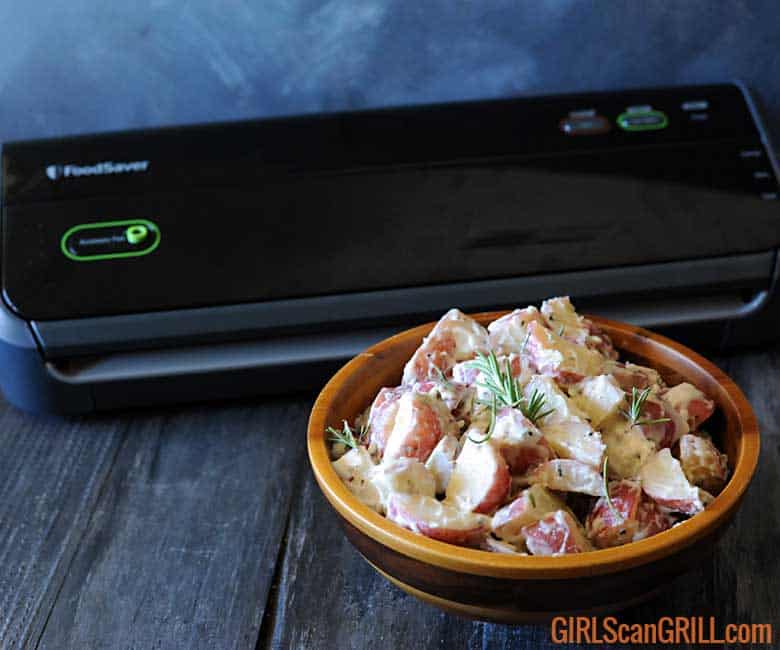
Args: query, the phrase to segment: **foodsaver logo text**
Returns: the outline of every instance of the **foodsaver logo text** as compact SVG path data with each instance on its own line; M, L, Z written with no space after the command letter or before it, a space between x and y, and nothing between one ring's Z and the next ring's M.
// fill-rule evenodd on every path
M100 176L117 174L140 173L148 171L150 160L137 160L124 162L104 161L92 165L64 164L58 164L48 165L45 169L46 176L52 181L56 181L63 178L91 176Z

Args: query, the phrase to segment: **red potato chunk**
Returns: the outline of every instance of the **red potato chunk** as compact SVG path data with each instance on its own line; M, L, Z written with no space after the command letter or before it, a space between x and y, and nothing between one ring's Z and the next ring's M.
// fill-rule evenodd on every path
M642 497L642 491L639 482L622 480L609 483L609 492L612 509L604 497L599 498L587 518L585 526L587 535L597 548L606 548L621 545L632 541L639 528L638 512Z
M605 360L599 353L584 346L575 344L534 321L528 325L528 342L526 348L531 364L539 374L551 376L560 384L566 385L579 382L586 376L600 374Z
M663 405L665 415L670 419L671 423L667 425L667 430L672 430L671 438L673 446L683 435L688 434L690 429L687 419L662 395L660 399Z
M597 350L601 354L608 360L617 360L619 355L613 344L612 339L590 320L584 317L583 321L589 332L589 336L586 345L590 348Z
M578 418L583 419L587 416L566 395L558 386L552 378L544 375L533 375L523 389L524 397L529 401L535 392L542 395L545 401L543 410L553 410L550 414L540 421L542 426L554 420L564 420L568 418Z
M691 484L701 487L705 490L716 494L721 490L728 476L727 456L721 453L709 439L687 433L679 440L680 463L686 477Z
M385 387L380 390L370 408L367 425L368 439L369 446L377 452L380 457L383 453L386 445L394 426L401 396L409 390L405 387L389 388Z
M596 468L600 467L606 447L599 432L594 430L588 422L576 417L570 417L565 419L556 419L550 418L550 422L542 425L542 430L545 438L556 454L560 457L579 461Z
M633 388L640 390L650 387L652 392L656 393L665 389L665 385L658 372L653 369L630 363L625 363L613 361L605 365L605 372L612 375L618 384L626 393L631 394Z
M671 511L678 512L688 515L693 515L705 509L699 489L691 485L685 475L678 460L672 456L669 449L665 448L653 455L642 467L639 475L644 492L659 505Z
M500 509L493 515L492 528L494 534L503 540L515 544L523 543L524 537L522 531L524 527L541 519L551 512L566 509L565 503L541 485L535 485L522 491L518 497L510 503Z
M456 545L478 547L484 542L490 530L490 518L483 515L463 511L456 507L427 496L395 494L389 500L387 510L387 518L405 528L430 538Z
M506 355L522 353L526 341L527 327L530 322L535 321L544 326L545 322L539 311L533 305L522 309L517 309L494 321L488 325L488 329L491 348L498 354Z
M662 510L660 506L650 499L643 498L639 506L637 513L637 521L638 525L634 533L632 541L639 541L671 528L674 523L674 518Z
M458 427L454 419L443 403L427 395L408 391L401 396L392 431L387 441L384 452L384 459L394 459L404 457L416 458L424 463L441 438L450 433L457 433Z
M591 545L580 526L571 514L564 510L557 510L538 521L523 528L522 532L526 542L526 546L532 555L541 555L545 556L578 553L593 550Z
M526 478L527 482L532 485L539 484L552 490L581 493L596 496L601 496L603 492L602 476L593 467L579 461L567 459L555 459L542 464L535 468Z
M473 386L468 386L461 401L455 410L452 411L453 416L458 422L461 429L468 426L477 415L477 411L485 407L476 400L476 390Z
M499 451L513 474L525 474L536 466L555 457L553 450L543 435L519 410L506 407L500 410L496 418L492 436L490 441Z
M435 398L439 398L445 405L450 412L455 411L464 400L469 392L469 387L466 385L453 380L445 381L438 379L414 384L412 388L414 391L429 395Z
M663 395L666 400L686 421L690 430L694 431L714 413L715 403L707 398L704 393L692 385L684 382L667 390Z
M455 364L452 371L453 379L458 382L475 388L477 397L482 400L489 402L493 394L484 386L485 378L482 372L472 366L471 360ZM498 356L497 360L500 368L504 370L508 363L510 375L523 385L532 377L532 371L527 361L517 354L511 354L507 356Z
M468 386L474 386L477 382L482 373L470 363L470 361L458 362L453 366L452 373L453 380L461 384Z
M561 336L579 345L586 345L590 332L584 318L576 312L568 296L546 299L541 306L541 312L549 329L559 332Z
M594 427L598 428L604 422L615 415L621 408L625 406L626 394L611 375L602 374L594 377L587 377L570 389L571 400L578 409L586 414Z
M454 365L458 362L473 358L478 352L486 354L489 349L489 340L487 331L474 320L456 309L450 309L437 323L431 332L423 341L404 368L402 383L407 385L438 378L440 373L449 376Z
M678 427L685 424L676 417L672 409L667 407L663 401L657 397L650 395L644 403L641 414L640 421L645 420L652 421L662 419L668 420L651 424L641 424L636 426L647 439L653 441L658 449L671 447L678 437Z
M602 439L606 446L606 452L609 458L609 470L611 475L619 478L632 479L637 477L641 467L656 451L656 446L654 442L646 438L638 427L631 427L626 419L620 416L620 420L610 427L603 430Z
M593 322L577 313L568 296L548 299L542 303L541 311L549 328L574 343L585 346L598 352L608 359L617 359L618 355L610 338L597 327Z
M442 494L445 492L451 476L459 446L458 439L451 435L447 435L441 439L428 458L425 464L426 468L430 471L434 478L435 482L435 493Z
M489 443L477 443L467 439L456 461L446 492L446 500L460 509L484 514L491 513L507 499L511 485L511 476L507 465L497 448Z
M383 510L387 507L388 500L395 493L412 494L434 497L436 492L436 480L427 467L414 458L400 458L394 460L386 461L374 468L369 478L379 492Z
M375 465L368 451L360 446L349 451L332 463L334 469L345 485L362 503L379 512L383 511L383 504L381 494L372 481L372 476L375 469Z

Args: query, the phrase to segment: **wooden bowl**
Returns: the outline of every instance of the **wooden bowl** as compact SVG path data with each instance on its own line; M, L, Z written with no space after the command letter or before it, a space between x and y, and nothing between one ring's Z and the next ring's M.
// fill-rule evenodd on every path
M591 317L611 338L623 357L658 370L670 385L685 380L702 389L719 407L707 428L720 448L728 454L732 475L724 489L703 512L669 530L649 538L620 547L558 557L513 556L454 546L406 531L361 503L349 492L331 466L325 432L327 425L340 428L342 420L353 421L371 402L381 387L399 385L404 364L432 328L433 323L411 329L378 343L343 366L321 392L313 408L308 427L308 451L314 474L325 496L338 515L349 540L378 572L403 590L445 610L476 619L510 623L543 621L559 615L608 613L647 599L708 555L713 545L734 515L755 471L759 450L759 434L755 417L743 393L725 373L691 350L660 335L627 324ZM504 313L476 314L475 319L485 326Z

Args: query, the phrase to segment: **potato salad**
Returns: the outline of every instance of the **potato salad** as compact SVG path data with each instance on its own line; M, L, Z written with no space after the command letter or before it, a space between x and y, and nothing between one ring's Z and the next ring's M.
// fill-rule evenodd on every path
M702 511L724 485L729 473L727 459L701 427L714 412L714 402L689 382L669 387L654 369L620 360L607 334L575 311L568 297L558 297L509 313L484 327L455 308L441 318L406 364L401 385L382 388L367 411L354 423L328 429L334 468L348 489L363 503L408 530L433 539L492 552L549 556L583 552L630 543L657 534Z

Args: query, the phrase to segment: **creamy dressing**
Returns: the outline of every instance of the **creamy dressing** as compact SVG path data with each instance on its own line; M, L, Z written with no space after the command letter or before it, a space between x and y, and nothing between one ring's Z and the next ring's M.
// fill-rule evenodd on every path
M361 446L350 450L333 463L334 469L349 490L363 503L373 509L380 511L384 508L381 494L371 480L375 465L368 451Z
M528 335L528 324L535 320L543 322L542 316L536 308L532 306L522 309L518 309L492 322L488 327L490 347L498 354L507 355L522 350Z
M349 440L332 444L333 469L357 499L401 526L434 539L493 552L556 555L627 543L658 533L703 510L728 477L727 458L695 428L710 415L715 405L702 391L687 382L668 388L654 369L618 361L611 341L563 297L545 300L540 311L533 307L518 309L484 327L454 308L442 317L405 366L401 386L383 388L359 422L367 424L357 448L346 451ZM472 362L494 353L496 366L481 372ZM646 387L651 390L641 409L631 404ZM609 480L610 502L603 494ZM608 476L603 475L605 458L608 463Z
M583 318L577 314L568 297L561 297L545 300L541 307L541 311L550 329L565 338L579 344L583 344L587 341L589 334L589 329L585 326Z
M459 449L459 440L454 436L448 435L441 439L427 460L425 466L434 478L435 484L435 494L441 494L445 493L450 480L456 456Z
M542 431L545 438L556 453L561 457L580 461L599 469L601 468L603 456L606 446L602 440L601 434L586 421L573 416L565 419L556 419L547 424L542 424Z
M544 423L556 420L564 420L573 417L581 418L582 419L586 417L573 401L568 398L564 392L555 382L551 377L543 375L533 375L523 389L524 396L528 399L532 397L535 391L544 396L545 400L545 409L553 409L553 412L544 419Z
M669 449L663 449L651 457L641 468L639 474L643 489L658 504L671 510L687 514L694 514L702 510L704 506L700 498L699 489L691 485L685 475L678 460L672 456Z
M609 470L612 476L626 479L635 478L643 464L656 452L655 442L647 439L637 427L630 427L626 422L621 422L619 426L603 431L602 438L606 446L606 451L609 461Z
M384 462L372 470L369 476L371 482L378 491L383 508L387 508L387 504L392 494L408 494L434 497L436 492L436 481L431 472L415 458L401 458Z
M571 393L573 402L590 420L594 427L598 427L606 420L618 412L618 409L625 405L626 395L612 375L602 375L587 377L573 387Z
M522 491L520 495L513 501L496 512L492 521L492 529L495 535L501 539L514 544L522 543L524 539L522 528L543 518L549 513L553 511L566 509L565 502L554 495L541 485L534 485Z

